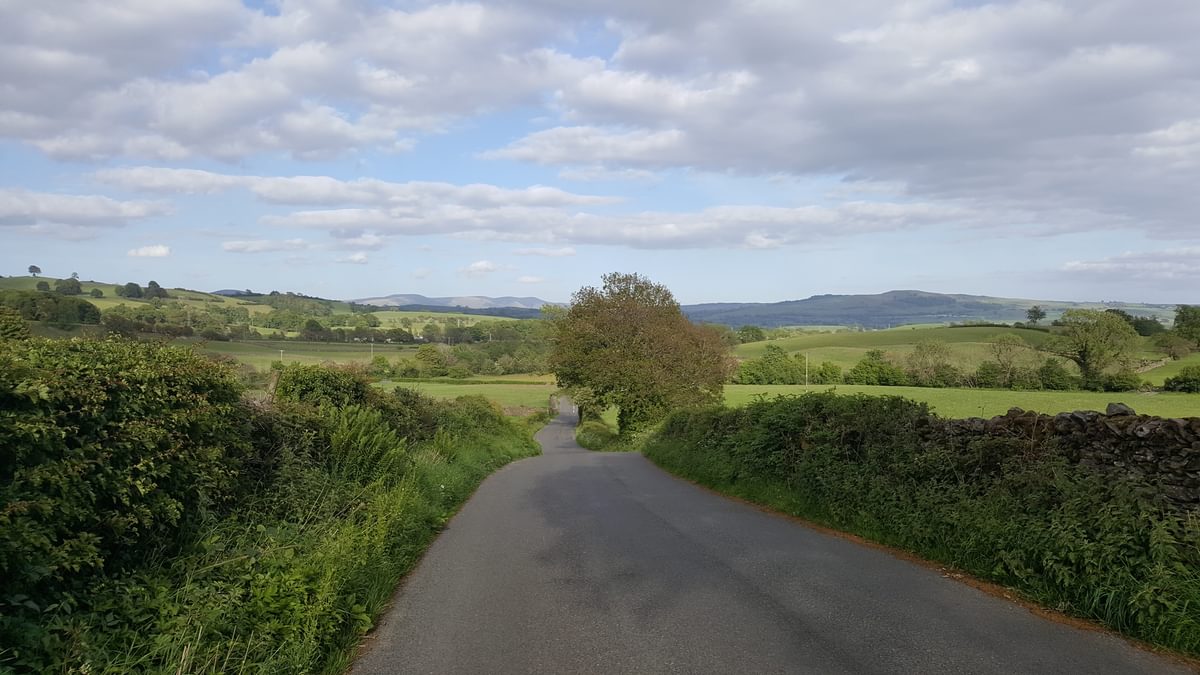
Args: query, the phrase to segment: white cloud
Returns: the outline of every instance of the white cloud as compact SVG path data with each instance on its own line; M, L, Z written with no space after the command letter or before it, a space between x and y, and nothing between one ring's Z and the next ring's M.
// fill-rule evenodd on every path
M359 251L346 256L337 258L335 262L353 264L365 264L369 263L367 253Z
M576 255L576 250L571 247L547 248L538 248L524 248L513 251L518 255L522 255L548 257L567 257Z
M222 249L227 252L242 253L256 253L303 250L312 246L304 239L268 240L263 240L245 240L227 241L222 243Z
M173 211L169 205L158 202L132 201L121 201L98 195L71 195L37 192L21 189L0 189L0 227L13 226L35 233L44 233L75 238L92 236L97 228L122 227L130 222L169 214Z
M162 258L170 256L171 250L169 246L161 245L149 245L129 250L126 256L133 257Z
M518 283L527 284L539 284L544 282L545 280L543 277L527 275L516 278Z
M1160 251L1140 252L1127 252L1120 255L1091 261L1074 261L1066 263L1063 267L1063 271L1078 275L1087 275L1101 278L1179 281L1200 281L1200 247L1185 247Z
M495 263L487 260L479 260L468 265L460 270L464 275L472 277L481 277L493 273L499 269Z

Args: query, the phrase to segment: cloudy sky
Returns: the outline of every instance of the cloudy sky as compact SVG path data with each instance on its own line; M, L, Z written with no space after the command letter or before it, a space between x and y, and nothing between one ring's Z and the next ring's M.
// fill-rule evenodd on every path
M339 299L389 293L531 295L559 301L607 271L638 271L669 285L682 301L773 301L826 293L877 292L899 288L1055 299L1200 302L1200 4L1193 0L747 0L743 1L537 0L477 4L355 0L0 0L0 274L17 274L36 263L49 275L115 281L155 279L166 286L295 290Z

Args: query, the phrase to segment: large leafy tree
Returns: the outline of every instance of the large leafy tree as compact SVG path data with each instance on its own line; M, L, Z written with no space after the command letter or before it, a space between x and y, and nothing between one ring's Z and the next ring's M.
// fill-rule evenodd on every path
M1130 358L1138 344L1139 336L1129 323L1116 314L1103 311L1073 309L1065 312L1059 322L1059 331L1045 346L1046 350L1071 360L1078 365L1085 384L1098 382L1105 368L1118 364L1122 364Z
M1188 341L1200 348L1200 306L1179 305L1176 310L1174 325L1174 332L1180 337Z
M576 292L567 311L555 320L556 336L550 364L560 387L583 391L596 406L616 406L620 433L625 434L676 409L720 402L724 385L733 363L720 334L707 327L692 324L683 314L677 301L666 287L637 274L605 274L601 288L585 287Z

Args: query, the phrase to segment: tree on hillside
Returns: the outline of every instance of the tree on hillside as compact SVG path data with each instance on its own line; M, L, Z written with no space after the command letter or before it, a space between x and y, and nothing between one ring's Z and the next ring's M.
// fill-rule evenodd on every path
M1034 305L1027 310L1026 315L1028 322L1032 325L1036 325L1046 317L1046 311L1039 305Z
M720 402L724 383L732 368L732 361L718 333L688 320L668 288L637 274L605 274L601 288L585 287L576 292L566 313L555 322L556 338L549 362L560 387L587 391L598 406L617 406L619 432L623 435L676 409Z
M90 292L90 296L94 298L100 298L104 297L103 291L99 288L93 288Z
M144 297L151 299L158 298L167 298L169 297L165 289L163 289L155 280L149 281L144 293Z
M951 351L948 345L942 341L925 339L918 342L907 356L907 373L912 383L918 386L944 387L957 386L960 375L950 362L951 356Z
M47 281L42 280L36 283L35 288L38 291L42 291L46 292L50 291L50 287Z
M28 268L28 273L35 277L42 272L41 268L35 265L30 265Z
M759 326L751 325L744 325L737 329L737 334L741 343L746 343L766 340L766 336L763 330Z
M1174 325L1174 333L1200 348L1200 306L1179 305L1176 310Z
M55 291L63 295L80 295L82 291L81 283L76 278L68 278L55 281Z
M1079 367L1085 387L1094 387L1100 385L1104 369L1117 364L1124 364L1131 356L1138 342L1139 337L1130 324L1119 316L1105 311L1073 309L1065 311L1059 323L1060 329L1045 345L1045 350L1075 362Z
M141 298L144 296L141 286L134 282L129 282L117 289L116 294L121 297L137 299Z

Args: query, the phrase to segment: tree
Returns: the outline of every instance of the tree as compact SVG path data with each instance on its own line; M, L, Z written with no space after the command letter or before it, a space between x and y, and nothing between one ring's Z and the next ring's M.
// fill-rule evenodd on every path
M41 268L35 265L30 265L28 268L28 273L35 277L42 272Z
M49 283L43 280L36 283L35 287L37 291L49 292L50 288Z
M68 278L55 281L55 291L63 295L78 295L82 294L82 288L80 282L75 278Z
M1066 358L1076 363L1080 370L1085 388L1102 387L1103 370L1115 364L1125 364L1136 347L1139 337L1130 324L1119 316L1106 311L1073 309L1065 311L1060 321L1061 330L1045 344L1046 351Z
M762 328L754 325L744 325L737 329L737 334L741 343L746 343L766 340L766 336Z
M624 435L676 409L718 403L722 398L723 387L733 363L718 333L689 321L668 288L637 274L605 274L601 288L585 287L576 292L566 313L555 322L555 342L549 361L560 387L589 390L596 405L617 407L619 433Z
M1032 325L1036 325L1046 317L1046 311L1039 305L1034 305L1027 310L1026 315L1028 322Z
M956 386L959 382L961 375L955 367L950 363L951 351L948 345L943 342L935 340L921 340L914 347L907 357L908 374L913 384L918 386L937 387L945 387Z
M864 356L851 370L846 373L844 380L846 384L896 386L903 386L908 384L908 375L903 369L889 361L885 353L881 350L870 350Z
M144 295L141 286L134 282L128 282L123 286L118 288L116 292L118 296L123 297L137 299L142 298Z
M163 289L155 280L150 280L145 290L144 297L151 299L158 298L167 298L169 297L165 289Z
M1193 343L1187 339L1173 332L1166 332L1155 336L1154 343L1157 350L1173 360L1179 360L1191 354Z
M1000 379L998 386L1007 388L1012 386L1012 381L1016 372L1020 365L1020 358L1025 353L1029 346L1020 336L1012 333L1004 333L995 337L989 347L995 362L1000 368Z
M1182 305L1177 306L1174 324L1174 332L1181 337L1189 341L1195 346L1200 347L1200 306Z
M93 288L90 292L90 296L94 298L100 298L104 297L103 291L99 288Z
M70 276L70 278L74 280L78 280L80 275L76 272L72 272Z

